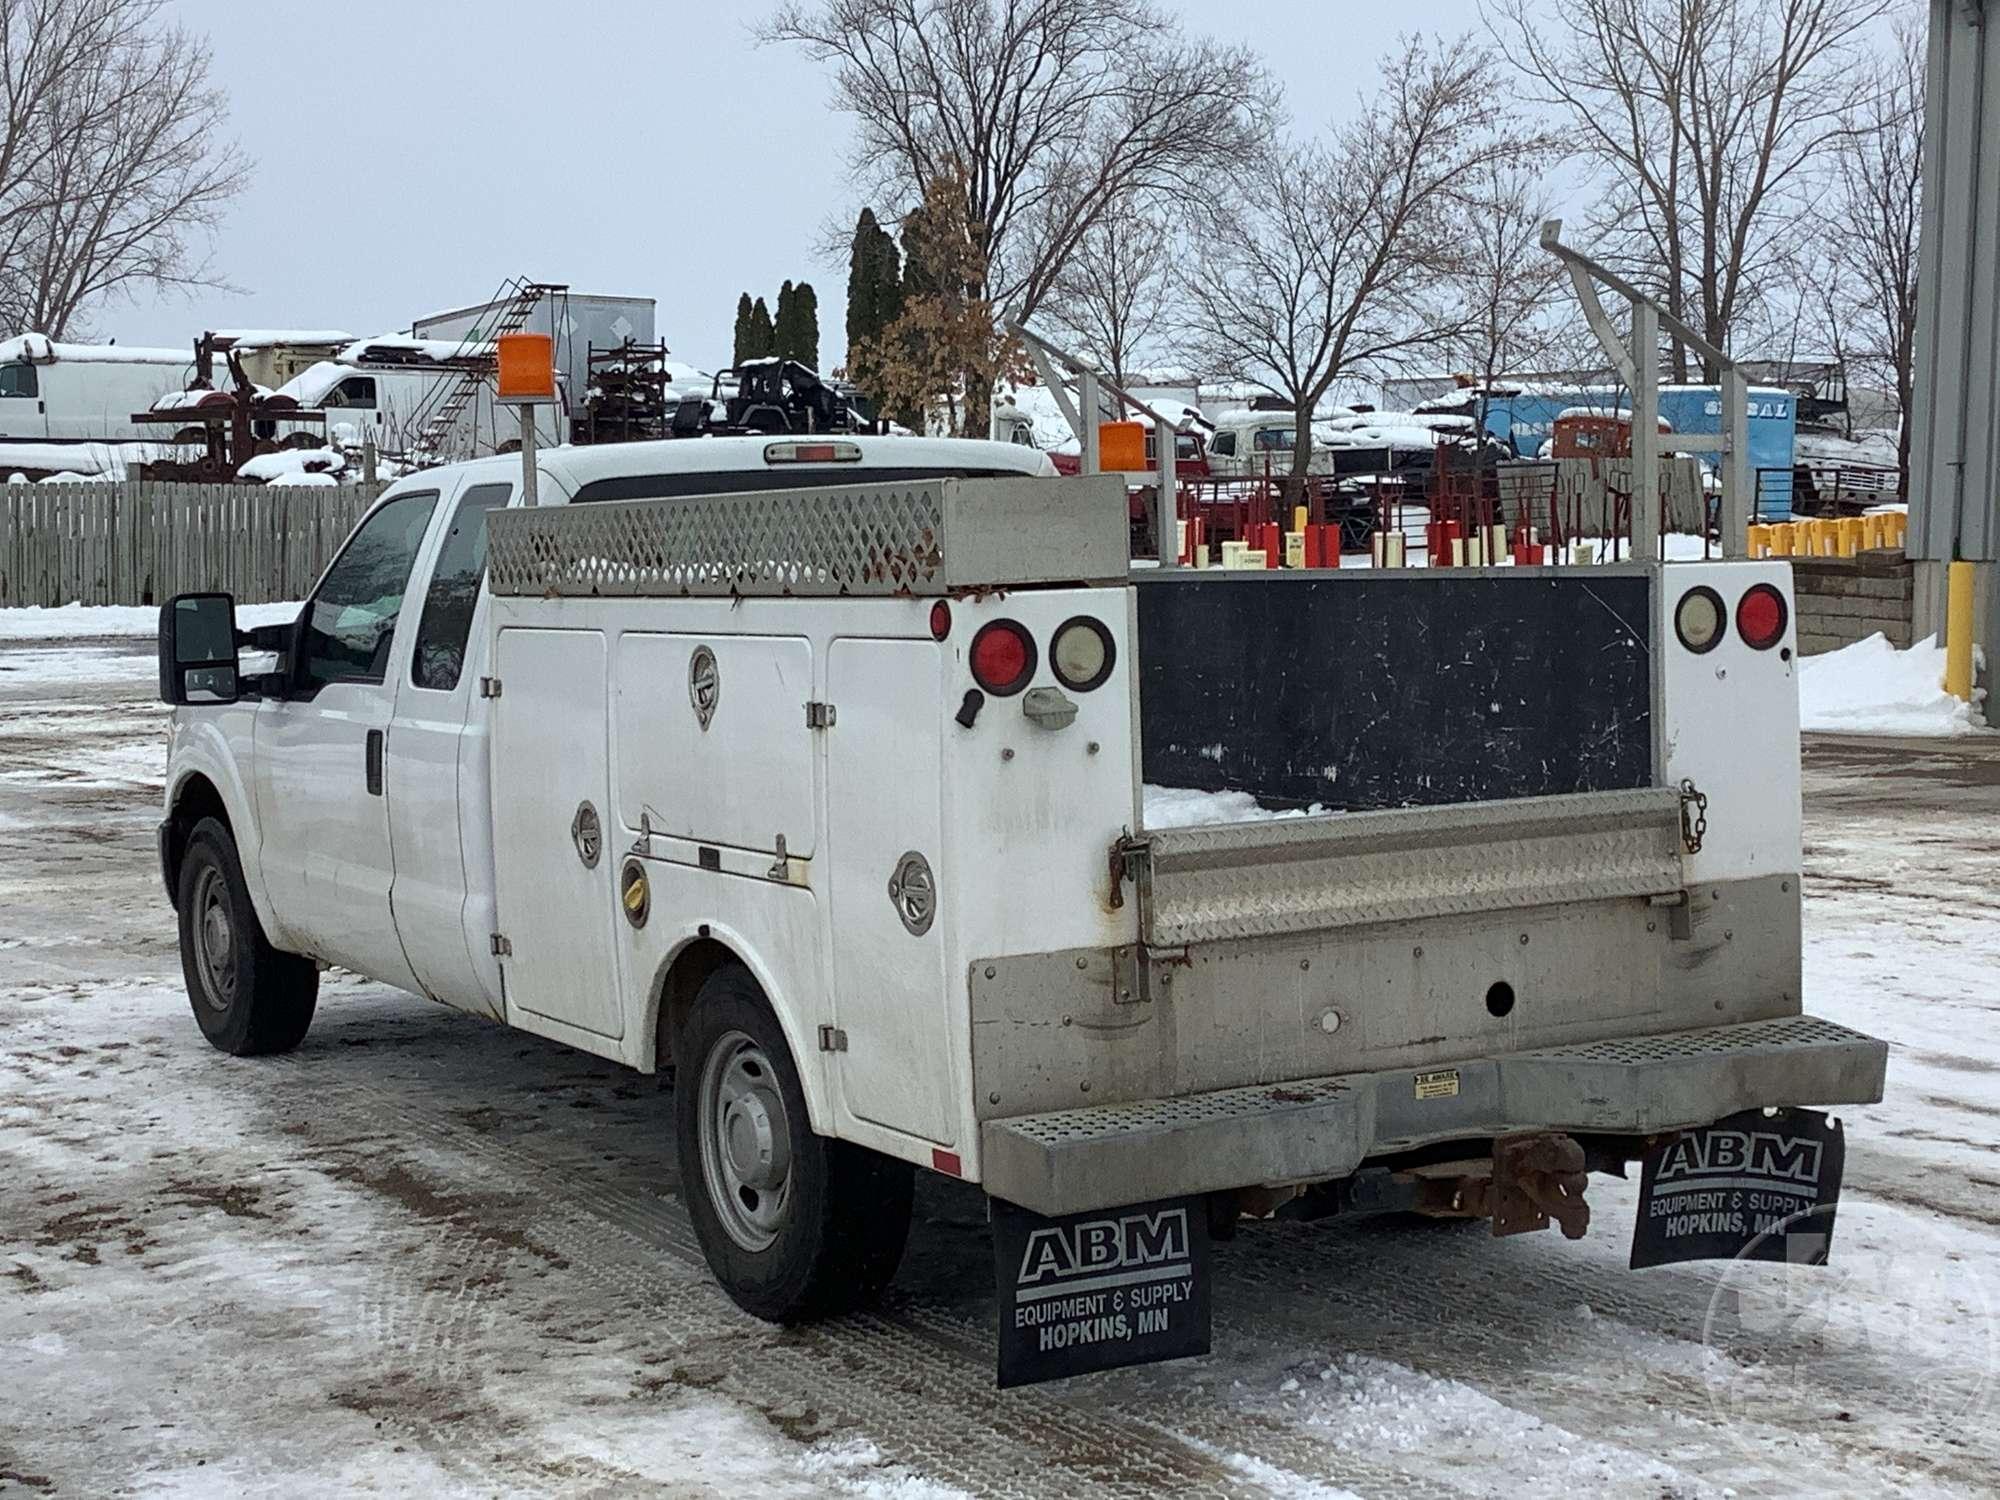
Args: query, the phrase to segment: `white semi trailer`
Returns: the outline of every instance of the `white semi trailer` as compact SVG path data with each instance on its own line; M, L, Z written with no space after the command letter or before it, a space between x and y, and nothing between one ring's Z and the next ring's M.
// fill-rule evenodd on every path
M1586 1175L1643 1164L1635 1265L1707 1254L1822 1255L1841 1159L1838 1125L1803 1107L1877 1099L1884 1045L1802 1012L1796 678L1785 564L1232 576L1128 572L1123 481L1058 478L1019 445L887 438L725 438L544 453L536 508L519 507L520 461L490 458L399 480L360 525L292 626L238 635L226 596L184 595L162 609L161 693L174 707L161 851L195 1017L217 1048L244 1055L297 1047L314 1015L318 964L331 964L647 1071L674 1069L681 1189L712 1269L748 1311L788 1321L864 1304L895 1272L918 1169L979 1183L993 1202L1004 1382L1205 1348L1208 1240L1248 1216L1396 1209L1584 1233ZM1153 827L1193 789L1249 791L1294 817ZM277 650L276 671L240 673L240 645Z

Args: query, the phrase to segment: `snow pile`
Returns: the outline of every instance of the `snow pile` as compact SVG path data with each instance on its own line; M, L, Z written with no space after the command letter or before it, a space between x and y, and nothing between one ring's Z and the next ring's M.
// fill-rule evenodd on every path
M346 457L340 450L328 447L307 449L286 449L253 457L240 466L237 472L240 478L281 485L335 485L346 466Z
M1250 793L1229 791L1213 792L1184 788L1171 788L1148 784L1144 787L1143 822L1148 829L1178 828L1222 823L1268 821L1323 814L1329 809L1316 803L1307 809L1275 811L1263 808Z
M95 441L64 443L23 441L0 443L0 471L49 472L73 480L114 481L127 479L129 468L142 463L178 456L178 450L171 444L136 442L111 443Z
M1372 411L1316 420L1312 427L1314 444L1328 448L1386 449L1431 452L1441 440L1471 441L1475 424L1471 417Z
M57 607L36 606L0 608L0 640L8 642L113 638L155 638L160 614L157 606L89 606L73 603ZM303 604L296 602L237 606L238 628L291 622L297 618Z
M1879 633L1840 650L1802 660L1800 676L1800 727L1809 731L1932 737L1950 737L1974 733L1986 727L1978 709L1985 691L1975 689L1975 703L1967 704L1942 691L1946 651L1931 636L1906 651L1896 649Z

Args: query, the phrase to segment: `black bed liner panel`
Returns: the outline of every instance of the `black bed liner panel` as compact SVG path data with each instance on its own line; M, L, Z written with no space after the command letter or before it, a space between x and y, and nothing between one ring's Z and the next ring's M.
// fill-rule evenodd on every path
M1271 805L1375 809L1643 787L1653 784L1651 581L1642 571L1549 571L1176 572L1136 575L1144 776L1148 784L1250 792Z

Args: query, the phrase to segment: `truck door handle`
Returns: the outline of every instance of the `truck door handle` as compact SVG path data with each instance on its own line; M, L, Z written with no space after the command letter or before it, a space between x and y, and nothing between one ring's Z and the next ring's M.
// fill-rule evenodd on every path
M372 729L367 732L366 745L366 788L370 795L381 796L383 791L384 730Z

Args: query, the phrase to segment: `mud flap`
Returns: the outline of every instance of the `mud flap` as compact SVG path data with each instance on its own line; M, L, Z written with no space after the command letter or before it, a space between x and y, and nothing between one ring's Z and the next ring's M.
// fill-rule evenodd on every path
M1739 1259L1811 1265L1827 1262L1844 1163L1844 1137L1841 1123L1819 1112L1801 1109L1753 1110L1675 1136L1644 1158L1630 1265L1635 1268L1707 1259Z
M1095 1371L1208 1353L1211 1339L1209 1233L1204 1201L1191 1197L1048 1218L998 1199L990 1200L999 1308L998 1383L1002 1389Z

